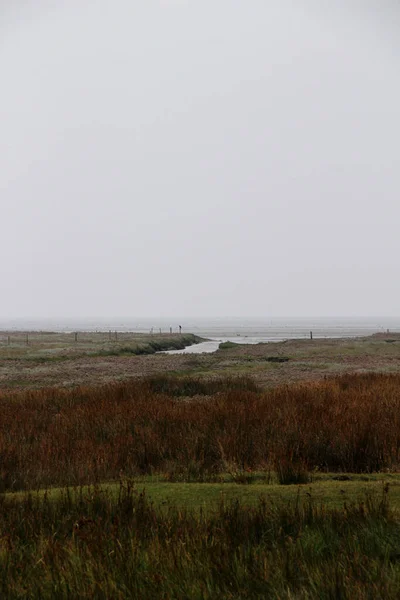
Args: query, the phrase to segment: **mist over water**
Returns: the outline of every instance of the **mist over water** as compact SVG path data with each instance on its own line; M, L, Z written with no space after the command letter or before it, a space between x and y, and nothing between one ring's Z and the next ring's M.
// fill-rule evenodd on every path
M222 341L230 340L239 343L255 343L288 339L301 339L308 338L312 330L314 338L348 338L372 335L377 332L400 331L400 318L388 317L352 318L198 318L181 319L176 317L168 319L155 317L151 318L118 317L110 318L9 319L0 319L0 330L31 331L55 331L60 332L83 331L108 331L152 333L169 333L171 327L173 333L178 333L181 324L183 333L192 333L208 339Z

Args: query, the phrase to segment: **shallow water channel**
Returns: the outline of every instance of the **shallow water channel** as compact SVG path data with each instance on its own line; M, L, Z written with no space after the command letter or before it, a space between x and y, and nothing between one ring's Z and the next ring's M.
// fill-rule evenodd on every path
M219 345L222 340L209 340L211 341L200 342L202 343L192 345L180 350L170 350L161 353L168 354L195 354L212 353L218 350Z
M173 350L162 352L168 354L195 354L212 353L218 350L220 343L230 341L239 344L253 344L264 343L277 340L272 340L268 337L254 336L243 336L237 335L235 336L217 338L212 338L207 341L192 345L180 350Z

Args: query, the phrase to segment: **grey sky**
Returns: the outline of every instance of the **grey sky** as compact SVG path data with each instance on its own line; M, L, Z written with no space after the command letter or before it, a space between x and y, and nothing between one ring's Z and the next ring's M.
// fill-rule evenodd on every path
M1 233L0 238L1 316L236 316L400 315L400 150L400 3L394 1L344 0L67 0L0 0L0 177Z

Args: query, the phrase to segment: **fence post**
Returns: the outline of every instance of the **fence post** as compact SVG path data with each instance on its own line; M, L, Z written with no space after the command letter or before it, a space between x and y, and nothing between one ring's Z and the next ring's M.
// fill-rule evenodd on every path
M78 340L78 334L76 331L74 334L74 338L75 344Z
M313 334L311 330L310 332L310 338L312 341L313 338Z

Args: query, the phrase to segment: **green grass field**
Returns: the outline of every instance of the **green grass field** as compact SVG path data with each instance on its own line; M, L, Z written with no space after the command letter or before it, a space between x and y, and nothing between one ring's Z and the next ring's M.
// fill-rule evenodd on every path
M398 598L400 587L400 521L391 507L390 489L386 484L369 482L370 490L359 500L344 499L337 508L333 483L312 484L329 490L332 505L323 504L311 493L288 488L282 496L275 485L189 484L146 483L146 491L128 481L111 487L96 486L20 495L8 494L0 496L0 590L3 598L119 598L152 599L157 598L196 599L288 598ZM357 493L361 492L360 482L352 482ZM272 495L257 493L269 487ZM149 491L155 497L161 491L158 501L153 501Z
M340 509L347 503L361 503L369 496L379 497L384 487L389 485L389 495L391 507L395 511L400 510L400 475L396 473L362 475L350 474L313 474L309 483L298 485L282 485L278 483L276 473L238 473L232 474L220 474L218 482L208 483L171 483L162 476L135 477L127 480L137 491L142 492L160 509L166 506L173 506L180 509L214 511L222 499L228 503L238 501L244 506L255 506L262 497L272 503L287 504L311 499L316 503L331 509ZM45 496L51 501L57 501L65 492L65 488L50 488L35 491L39 499ZM115 497L118 495L121 482L97 484L92 488ZM26 492L13 492L3 495L9 500L21 500L26 497ZM85 494L90 494L91 486L81 486Z

